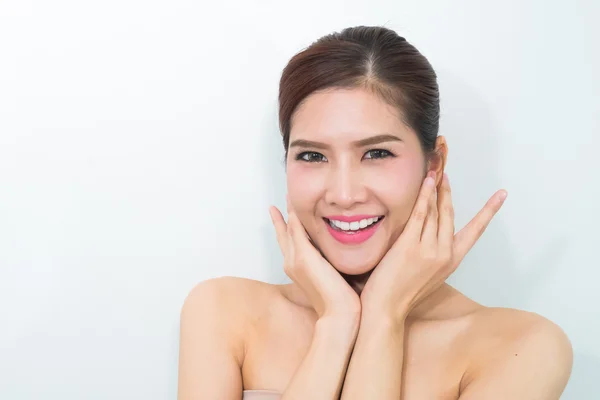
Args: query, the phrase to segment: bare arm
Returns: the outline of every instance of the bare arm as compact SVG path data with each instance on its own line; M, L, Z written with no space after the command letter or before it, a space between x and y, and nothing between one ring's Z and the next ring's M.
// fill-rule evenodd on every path
M282 400L310 399L319 400L338 400L351 353L355 342L359 324L352 321L341 321L326 317L317 321L311 345L308 352L282 396Z
M404 321L397 322L383 316L365 315L361 321L359 333L349 365L347 376L343 389L342 400L359 399L400 399L402 387L401 381L403 361L404 327Z

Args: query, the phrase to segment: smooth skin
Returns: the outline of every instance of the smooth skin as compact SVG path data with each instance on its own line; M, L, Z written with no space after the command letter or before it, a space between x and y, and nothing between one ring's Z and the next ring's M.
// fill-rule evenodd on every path
M542 400L559 399L572 368L572 346L561 328L537 314L510 309L482 307L444 282L485 231L505 200L506 192L500 189L462 230L455 234L450 185L444 169L447 152L446 140L440 136L436 144L437 161L427 163L420 153L417 138L388 105L364 90L337 90L311 95L295 114L288 163L288 223L274 206L269 210L284 258L284 269L292 284L274 285L247 279L229 277L207 280L193 289L182 308L178 399L240 399L243 389L269 389L280 393L282 399L538 399ZM363 244L350 248L333 240L323 227L322 216L365 213L385 215L377 232ZM375 132L392 132L399 137L383 144L381 135L369 135L369 128ZM427 165L427 178L418 178L420 168Z

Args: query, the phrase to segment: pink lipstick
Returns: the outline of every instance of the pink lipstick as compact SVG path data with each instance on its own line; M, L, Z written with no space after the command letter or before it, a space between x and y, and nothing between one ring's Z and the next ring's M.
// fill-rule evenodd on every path
M334 239L344 244L359 244L364 242L370 238L375 233L379 226L381 221L385 217L376 215L359 215L349 216L336 215L323 218L328 230Z

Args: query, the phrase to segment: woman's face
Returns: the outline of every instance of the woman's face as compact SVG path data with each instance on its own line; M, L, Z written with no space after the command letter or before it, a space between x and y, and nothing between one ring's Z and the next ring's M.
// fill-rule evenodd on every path
M336 89L312 94L300 106L293 117L287 165L287 183L289 200L310 237L326 258L338 271L351 275L364 274L375 267L401 233L410 215L425 176L425 159L416 134L402 122L396 110L368 91L360 89Z

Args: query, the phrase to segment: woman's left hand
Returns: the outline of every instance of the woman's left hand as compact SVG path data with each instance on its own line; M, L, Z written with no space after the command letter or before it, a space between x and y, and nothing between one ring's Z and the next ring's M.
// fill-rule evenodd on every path
M455 270L468 252L481 236L492 219L501 207L507 195L506 191L500 190L493 195L475 217L458 233L454 235L454 213L449 182L445 173L438 193L435 184L435 173L430 172L423 185L405 229L369 277L361 294L362 313L376 313L387 317L394 321L403 321L411 310L421 301L441 285Z

